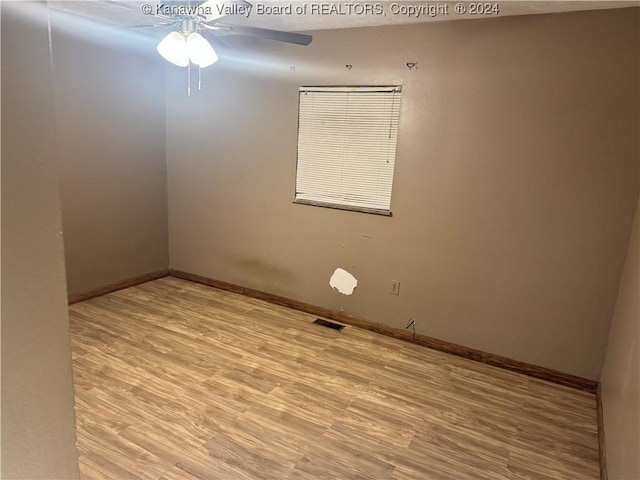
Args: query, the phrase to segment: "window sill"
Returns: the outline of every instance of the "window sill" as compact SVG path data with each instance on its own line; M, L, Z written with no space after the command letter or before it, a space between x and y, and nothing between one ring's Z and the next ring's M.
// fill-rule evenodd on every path
M389 210L371 208L345 205L321 202L306 200L295 199L293 202L295 204L314 206L355 212L372 214L384 216L391 217L393 216L391 211Z

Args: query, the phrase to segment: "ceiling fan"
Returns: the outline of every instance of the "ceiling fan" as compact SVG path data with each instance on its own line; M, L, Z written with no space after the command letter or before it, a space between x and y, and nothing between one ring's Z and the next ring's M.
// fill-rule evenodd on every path
M219 34L226 34L254 37L304 46L309 45L312 40L312 35L241 25L235 25L220 21L225 17L231 15L250 15L253 5L245 0L187 0L167 1L163 3L135 5L114 0L100 0L104 3L135 10L148 16L157 18L161 22L129 26L129 28L170 27L174 29L160 41L156 48L161 56L174 65L187 68L188 85L187 90L189 96L191 92L191 65L197 65L199 76L197 89L201 89L201 70L215 63L219 59L214 47L219 49L228 48L223 40L219 38Z

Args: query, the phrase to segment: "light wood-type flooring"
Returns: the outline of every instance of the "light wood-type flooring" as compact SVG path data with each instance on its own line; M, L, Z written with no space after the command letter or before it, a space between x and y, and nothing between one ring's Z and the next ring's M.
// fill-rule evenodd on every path
M172 277L168 277L70 306L79 459L82 479L242 480L251 479L493 480L508 479L599 479L595 396L347 326L340 332L312 324L313 316Z

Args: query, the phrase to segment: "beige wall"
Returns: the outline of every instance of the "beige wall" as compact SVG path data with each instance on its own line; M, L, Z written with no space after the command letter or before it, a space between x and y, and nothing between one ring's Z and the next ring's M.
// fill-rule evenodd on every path
M203 91L186 98L184 72L174 68L168 84L167 152L169 168L170 267L335 309L401 328L415 316L419 333L593 379L599 379L615 299L638 195L638 9L452 22L416 26L318 32L309 48L230 39L229 59L205 71ZM321 84L403 84L403 98L391 218L293 204L296 156L297 87ZM343 267L358 277L359 285L353 297L340 296L327 285L334 268ZM400 296L389 295L391 279L401 280ZM411 72L404 63L418 62Z
M640 266L640 205L639 205L620 287L601 381L603 401L603 411L609 480L623 480L640 478L640 411Z
M74 412L63 249L55 140L55 127L46 10L42 4L32 7L21 5L17 2L2 2L2 285L2 442L2 467L0 475L3 479L78 479L75 439Z
M153 42L139 37L129 38L126 32L109 30L95 23L55 12L53 19L54 90L57 121L57 137L60 156L60 179L68 287L70 293L77 293L168 267L168 252L165 135L165 73L163 61L156 55Z

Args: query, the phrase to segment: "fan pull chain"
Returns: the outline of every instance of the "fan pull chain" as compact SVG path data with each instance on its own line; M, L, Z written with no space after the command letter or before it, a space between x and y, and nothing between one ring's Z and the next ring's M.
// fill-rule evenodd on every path
M190 98L191 95L191 63L189 62L187 66L187 93Z
M199 92L201 90L202 80L202 68L199 64L198 69L198 88Z

